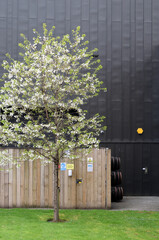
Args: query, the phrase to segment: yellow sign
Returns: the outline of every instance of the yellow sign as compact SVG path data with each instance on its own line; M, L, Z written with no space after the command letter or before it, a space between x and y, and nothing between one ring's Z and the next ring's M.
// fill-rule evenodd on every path
M66 168L69 170L73 170L74 168L74 164L67 164Z
M142 128L138 128L137 131L138 134L142 134L143 133L143 129Z

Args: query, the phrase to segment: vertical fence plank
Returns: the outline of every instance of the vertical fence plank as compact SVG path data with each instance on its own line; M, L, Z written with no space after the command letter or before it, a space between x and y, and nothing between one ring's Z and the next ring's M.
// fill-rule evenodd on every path
M54 200L53 202L54 196L54 178L52 174L52 203L54 208ZM52 173L54 173L54 164L52 162Z
M64 196L64 187L63 189L64 183L64 176L63 171L59 171L60 181L60 187L59 202L59 206L61 209L64 205L63 202L64 198L63 194Z
M12 173L13 179L12 177L13 185L12 192L13 196L12 194L13 203L13 207L16 207L17 199L17 169L15 165L13 165L12 168ZM23 189L23 186L20 187Z
M101 206L101 198L102 184L102 179L101 174L102 170L101 161L101 151L98 151L98 180L97 178L98 184L98 191L97 192L98 196L97 200L97 204L100 209Z
M58 203L60 207L60 187L61 183L59 182L61 182L60 175L60 170L58 165L58 189L59 187L58 191L59 189L58 194Z
M17 168L13 163L12 174L13 188L12 192L13 196L12 195L13 201L13 207L16 207L17 205ZM12 157L15 161L17 158L17 150L15 149L13 149L12 156Z
M94 208L95 204L94 199L94 188L93 190L94 186L94 179L95 181L94 176L94 163L95 159L94 155L95 153L95 149L93 149L90 155L93 159L93 163L92 161L93 166L93 170L90 175L90 186L91 190L90 201L90 208Z
M44 181L44 185L45 191L44 189L45 195L45 207L48 207L48 197L49 193L48 188L49 184L48 183L49 177L48 173L49 174L48 168L48 164L47 164L44 169L46 170L44 170L45 172Z
M106 177L105 175L106 161L106 156L105 149L101 149L101 154L102 168L102 173L101 171L102 179L102 191L101 193L102 197L101 201L102 199L101 206L103 208L105 208L106 207L105 203L105 199L106 195L105 192L105 188L106 180L105 182Z
M83 174L82 181L83 179L82 185L83 197L82 195L83 208L86 208L87 202L87 162L81 155L82 163L82 170Z
M83 196L82 192L83 182L82 165L82 158L79 158L76 163L76 169L77 179L82 179L82 183L77 183L77 208L81 208L82 206L82 201L83 197L82 194Z
M4 205L4 167L1 167L0 176L0 207L2 207L3 209Z
M71 195L72 191L72 186L71 177L68 177L68 190L67 189L68 193L68 199L67 208L70 208L71 207L72 193ZM68 170L66 170L66 175L68 176Z
M28 207L29 203L29 170L28 165L29 167L29 163L30 162L26 161L24 163L24 201L25 207Z
M40 207L40 202L41 188L41 163L39 159L37 161L37 207Z
M76 166L74 161L74 169L72 170L71 185L71 208L76 208L77 206L77 196L76 191L77 193L76 187L77 189L76 178Z
M20 172L20 199L21 207L24 207L25 203L24 205L24 162L21 163Z
M12 193L13 187L12 172L12 164L10 161L9 166L9 180L8 178L9 182L8 181L9 188L9 192L8 190L9 198L9 207L11 208L13 205L13 197L12 199L13 195L13 191ZM10 148L9 153L12 157L13 155L13 150L11 149Z
M68 202L68 177L65 170L64 172L63 170L64 174L64 189L63 187L64 193L64 197L63 201L64 205L64 208L68 208L67 204Z
M94 193L94 201L95 205L97 204L98 200L98 154L99 150L97 149L95 149L94 152L93 165L94 179L93 183L94 185L94 191L93 189Z
M29 161L29 206L31 207L33 204L33 186L32 188L33 184L33 162L31 161Z
M35 159L33 162L33 186L32 184L33 188L33 207L36 207L37 205L37 162Z
M44 207L44 166L45 165L41 164L41 184L40 182L41 186L41 201L39 202L41 202L40 206L43 207Z
M18 167L17 170L17 207L20 207L21 206L20 201L20 175L21 177L20 172L20 167ZM17 148L17 158L19 162L19 151Z
M9 203L9 186L8 185L9 177L8 166L9 168L8 164L5 168L4 175L4 207L8 207Z
M53 206L53 163L51 163L53 162L49 163L49 193L48 206L52 208Z

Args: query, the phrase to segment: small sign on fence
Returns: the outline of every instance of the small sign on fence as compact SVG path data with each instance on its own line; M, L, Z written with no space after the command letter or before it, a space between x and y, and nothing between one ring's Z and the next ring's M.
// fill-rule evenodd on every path
M69 170L73 170L74 168L74 164L67 164L67 169Z
M64 163L61 163L61 171L65 171L66 169L66 163L62 162Z
M89 163L88 165L87 163L87 172L93 172L93 163Z
M92 157L88 157L87 159L87 163L93 163L93 158Z

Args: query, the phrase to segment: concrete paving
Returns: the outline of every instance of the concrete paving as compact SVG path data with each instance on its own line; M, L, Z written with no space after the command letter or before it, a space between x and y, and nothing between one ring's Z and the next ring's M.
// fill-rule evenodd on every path
M120 211L126 210L130 210L147 211L159 211L159 197L137 197L125 196L121 202L112 202L112 206L111 210L122 210Z

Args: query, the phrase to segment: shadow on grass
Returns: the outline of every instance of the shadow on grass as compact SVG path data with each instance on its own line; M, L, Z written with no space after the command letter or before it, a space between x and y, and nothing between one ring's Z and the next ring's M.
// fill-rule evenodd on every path
M57 221L54 221L53 218L49 218L48 220L47 218L47 222L53 222L57 223ZM62 222L66 222L68 221L64 219L60 219L59 218L58 223Z

